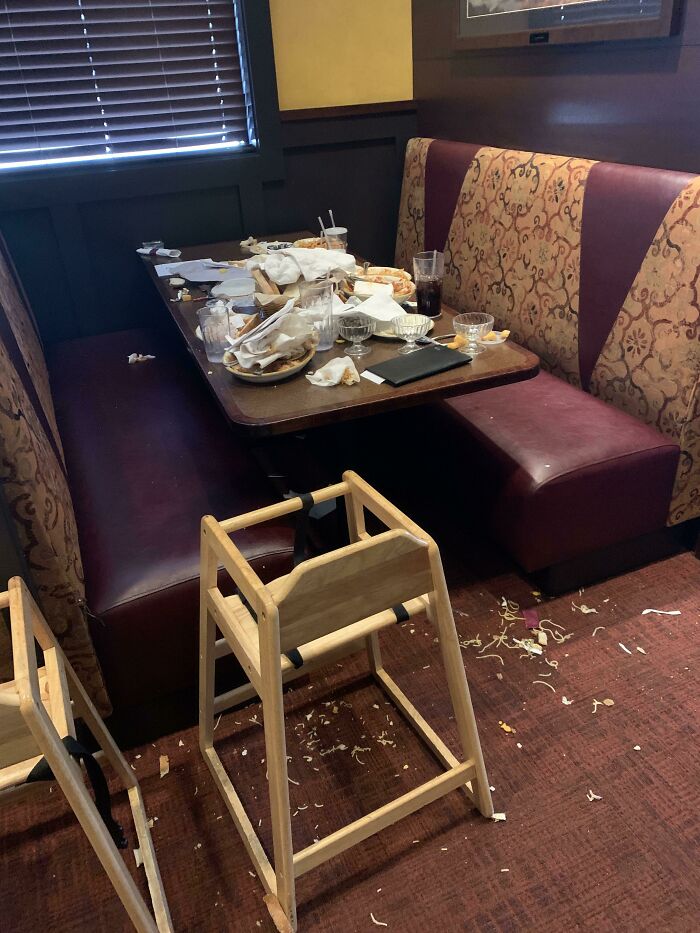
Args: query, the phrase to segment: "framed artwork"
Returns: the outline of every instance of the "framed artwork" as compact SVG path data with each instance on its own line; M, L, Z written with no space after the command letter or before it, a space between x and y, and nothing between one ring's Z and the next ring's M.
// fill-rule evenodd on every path
M455 47L464 49L527 45L537 45L662 37L671 35L678 27L681 0L458 0L458 26Z

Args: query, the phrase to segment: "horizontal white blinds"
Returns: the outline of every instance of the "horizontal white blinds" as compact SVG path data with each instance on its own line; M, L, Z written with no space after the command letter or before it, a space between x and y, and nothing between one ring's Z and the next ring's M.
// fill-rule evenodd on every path
M95 158L211 146L227 147L250 144L252 137L252 110L239 33L240 13L232 0L0 0L0 165Z

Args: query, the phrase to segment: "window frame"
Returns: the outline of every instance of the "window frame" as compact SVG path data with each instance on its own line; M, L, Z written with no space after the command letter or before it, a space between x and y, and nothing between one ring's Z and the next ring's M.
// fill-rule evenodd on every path
M88 200L93 196L85 190L85 185L102 190L102 198L123 197L128 190L135 194L171 190L182 185L188 190L199 187L211 187L220 177L222 185L240 184L250 180L279 178L283 176L281 123L279 112L269 0L239 0L242 21L241 30L242 56L246 60L257 141L257 146L186 153L146 153L110 160L34 166L21 166L0 170L0 210L21 209L46 203L46 196L53 187L60 184L62 195L58 200L75 201ZM196 181L202 169L206 169L206 180Z

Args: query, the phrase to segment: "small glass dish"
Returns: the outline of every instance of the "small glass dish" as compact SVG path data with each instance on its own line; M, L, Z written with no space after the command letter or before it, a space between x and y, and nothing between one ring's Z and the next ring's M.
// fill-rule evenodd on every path
M479 342L483 336L492 330L494 322L493 316L485 313L474 312L456 315L452 322L456 335L466 338L467 344L459 351L472 357L481 353L485 349Z
M395 335L406 342L406 345L398 351L401 355L413 352L419 348L416 344L417 340L426 336L432 324L431 319L424 315L418 314L404 314L393 318L392 325Z
M340 336L353 345L347 350L347 355L357 358L369 354L372 350L367 346L363 346L363 342L373 335L376 325L374 320L363 314L343 315L338 317Z

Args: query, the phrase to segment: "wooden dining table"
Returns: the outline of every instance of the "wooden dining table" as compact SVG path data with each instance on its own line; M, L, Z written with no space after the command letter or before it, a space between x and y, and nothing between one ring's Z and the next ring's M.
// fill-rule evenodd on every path
M538 372L539 360L534 354L511 341L485 349L466 365L398 387L385 383L377 384L364 378L350 386L319 387L310 383L302 373L275 384L257 385L239 380L222 365L207 361L202 342L196 334L198 309L203 301L177 301L178 289L169 285L169 278L157 276L155 265L173 260L147 256L144 261L167 309L215 398L231 423L258 437L281 435L426 403L436 400L531 378ZM209 258L219 262L251 257L241 248L239 240L183 247L180 261ZM400 341L372 337L368 342L371 353L355 361L360 374L365 368L396 356ZM347 347L337 344L327 352L317 352L305 371L314 371L334 357L344 356ZM431 337L452 332L453 309L443 303L441 319L436 320ZM311 234L301 231L268 238L292 241ZM191 292L194 299L202 294L193 285Z

